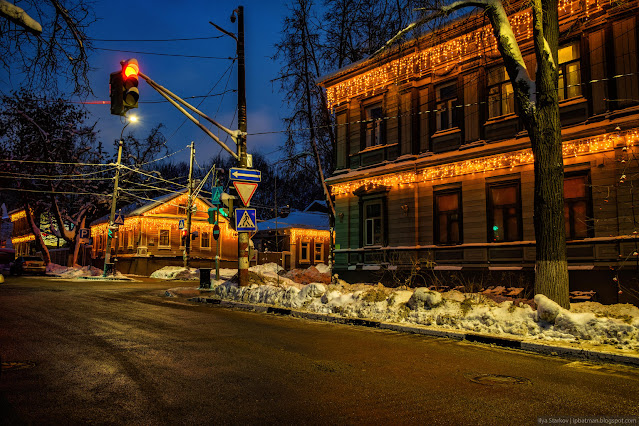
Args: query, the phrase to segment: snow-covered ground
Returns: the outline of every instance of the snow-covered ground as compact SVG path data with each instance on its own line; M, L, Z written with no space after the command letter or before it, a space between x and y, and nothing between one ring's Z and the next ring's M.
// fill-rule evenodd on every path
M421 325L510 337L514 336L534 341L585 343L592 345L603 345L639 353L639 308L626 304L608 305L592 302L572 304L569 312L542 295L536 295L534 300L537 310L525 303L514 304L510 301L498 303L480 293L463 293L454 290L441 293L425 288L388 288L378 284L350 284L338 279L336 284L326 284L316 283L302 284L277 274L275 263L249 268L257 276L252 276L252 285L240 288L233 280L212 281L212 292L223 299L242 302L262 304L354 318L363 318L387 322ZM225 270L224 278L234 274L236 270ZM194 280L199 276L195 271L190 273ZM315 271L324 269L321 265Z

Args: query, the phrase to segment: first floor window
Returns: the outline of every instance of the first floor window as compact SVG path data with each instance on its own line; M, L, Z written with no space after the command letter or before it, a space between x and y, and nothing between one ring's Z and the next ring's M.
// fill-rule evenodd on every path
M435 192L435 244L462 244L462 218L461 189L456 189L447 191Z
M591 204L591 200L587 175L578 175L576 176L566 176L564 183L564 213L566 234L566 238L569 240L585 238L589 236L588 215Z
M200 242L201 248L206 249L210 248L210 233L208 232L203 232L201 233Z
M317 262L322 262L323 260L323 243L317 243L317 241L314 245L314 260L317 264Z
M489 242L517 241L522 239L522 232L521 205L519 193L520 184L518 182L511 182L492 184L488 186L488 196Z
M302 241L300 247L300 261L303 262L310 262L310 242L308 241Z
M133 230L129 230L128 233L128 248L133 248L134 246L134 232Z
M364 231L364 241L366 246L375 245L382 245L382 204L381 200L364 203L364 222L365 226Z
M161 247L166 248L170 247L170 230L166 229L163 229L159 231L159 239L158 246Z

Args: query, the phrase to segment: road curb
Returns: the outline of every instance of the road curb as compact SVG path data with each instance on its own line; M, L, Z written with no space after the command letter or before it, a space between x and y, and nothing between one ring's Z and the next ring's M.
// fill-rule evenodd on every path
M355 318L350 318L327 314L294 310L293 309L222 300L218 298L206 297L192 297L188 301L209 304L219 304L220 306L262 313L270 313L317 321L322 321L341 324L369 327L407 333L449 338L454 340L485 344L547 355L573 357L595 361L616 363L635 366L639 367L639 356L627 355L601 351L532 342L514 337L502 337L480 333L446 330L424 326L389 323L374 320Z

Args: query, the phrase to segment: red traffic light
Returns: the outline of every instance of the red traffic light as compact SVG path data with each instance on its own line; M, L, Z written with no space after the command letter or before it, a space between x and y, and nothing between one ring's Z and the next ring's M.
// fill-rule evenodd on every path
M124 69L124 76L125 78L129 78L131 76L137 77L137 76L139 72L139 67L136 59L131 59L126 62Z

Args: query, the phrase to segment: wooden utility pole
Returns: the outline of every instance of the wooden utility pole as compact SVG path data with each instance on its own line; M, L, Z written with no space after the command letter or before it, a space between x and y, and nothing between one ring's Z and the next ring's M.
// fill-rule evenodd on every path
M123 145L123 141L121 138L118 145L118 151L116 167L116 172L114 182L114 189L113 191L111 207L107 231L107 236L105 258L104 268L103 273L103 277L106 277L107 273L107 269L110 262L110 252L112 239L112 235L113 231L111 228L114 223L117 200L119 188L119 177L122 153Z
M184 266L185 268L189 266L190 255L191 235L191 230L192 208L194 204L192 199L193 185L193 170L195 151L194 144L193 140L190 145L190 165L188 181L188 190L187 209L186 228L187 232L183 257L184 261Z
M238 68L238 118L239 136L237 140L238 167L243 168L248 167L247 148L246 134L247 128L245 73L244 28L243 6L237 8L238 29L237 46ZM249 248L249 231L238 232L238 274L240 286L248 286Z

